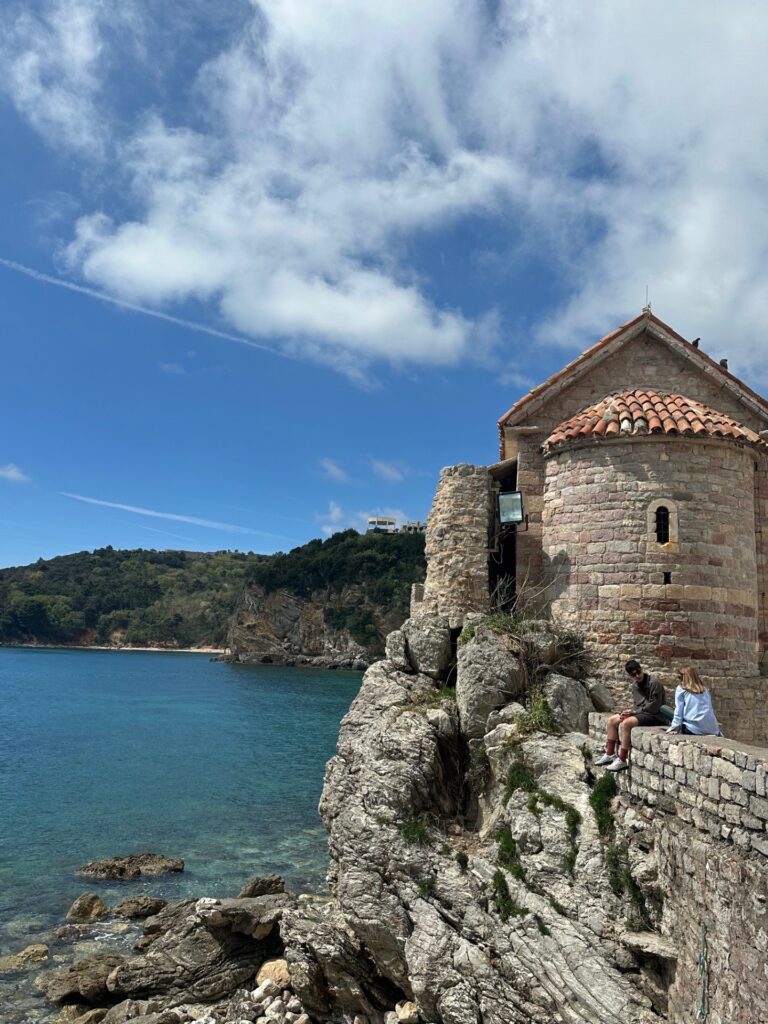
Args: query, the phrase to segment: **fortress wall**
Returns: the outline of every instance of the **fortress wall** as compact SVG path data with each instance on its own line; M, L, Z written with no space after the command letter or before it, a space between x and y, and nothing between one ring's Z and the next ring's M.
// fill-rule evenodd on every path
M628 844L630 864L654 863L655 878L646 879L665 895L661 929L677 953L677 970L669 992L669 1024L690 1024L705 997L708 1024L768 1024L765 996L768 982L768 750L714 737L670 736L656 729L634 729L630 770L619 776L620 800L616 815L618 841ZM590 733L597 749L605 739L605 715L590 715Z

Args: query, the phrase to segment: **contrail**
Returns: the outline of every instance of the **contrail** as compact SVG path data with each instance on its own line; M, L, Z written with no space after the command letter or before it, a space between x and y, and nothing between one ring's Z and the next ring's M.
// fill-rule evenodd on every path
M140 515L178 522L188 523L193 525L235 533L243 534L256 535L282 540L291 539L284 536L227 523L204 519L184 514L168 513L131 505L98 499L68 492L58 492L63 496L92 505L126 511Z
M12 260L0 257L0 265L6 268L25 275L35 280L69 290L113 305L128 310L163 320L177 326L216 337L268 353L295 362L303 361L283 351L256 342L242 336L223 331L124 300L115 297L101 291L77 284L39 271Z

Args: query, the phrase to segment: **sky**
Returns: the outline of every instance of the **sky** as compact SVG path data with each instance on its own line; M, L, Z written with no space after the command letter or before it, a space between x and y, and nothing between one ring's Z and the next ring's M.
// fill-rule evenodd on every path
M493 462L498 454L496 420L523 393L643 308L647 289L654 312L756 388L767 390L768 262L768 8L754 0L662 2L533 0L323 0L222 0L212 5L193 0L5 0L0 15L0 567L99 546L282 551L385 512L401 519L425 519L442 465Z

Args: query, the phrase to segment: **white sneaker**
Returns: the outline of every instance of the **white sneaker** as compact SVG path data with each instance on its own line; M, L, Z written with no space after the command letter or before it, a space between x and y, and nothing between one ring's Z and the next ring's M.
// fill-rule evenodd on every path
M595 761L596 766L604 766L610 764L614 759L616 755L612 754L604 753L600 758Z
M617 772L628 769L628 762L617 756L612 761L612 763L606 766L607 771Z

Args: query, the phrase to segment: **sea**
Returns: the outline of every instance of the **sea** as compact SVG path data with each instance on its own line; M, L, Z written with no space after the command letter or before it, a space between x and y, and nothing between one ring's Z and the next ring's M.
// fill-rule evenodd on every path
M360 687L361 673L284 667L229 665L196 653L1 648L0 653L0 956L35 942L49 943L72 901L85 890L97 891L110 907L129 894L146 893L172 900L190 896L232 897L253 876L279 872L295 891L323 892L327 861L326 838L317 811L326 761L334 754L340 721ZM76 876L77 869L93 859L150 851L185 859L184 873L128 882L96 882ZM0 1020L48 1020L21 978L0 975ZM19 1013L9 1012L15 997L19 1000Z

